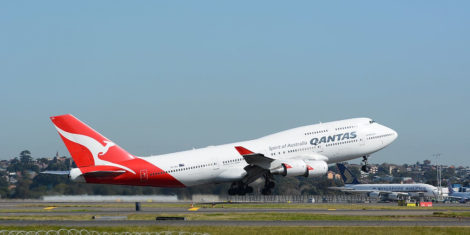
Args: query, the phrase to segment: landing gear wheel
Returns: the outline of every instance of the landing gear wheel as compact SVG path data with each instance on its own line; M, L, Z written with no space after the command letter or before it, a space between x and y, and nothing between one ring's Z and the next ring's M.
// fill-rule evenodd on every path
M271 193L272 193L270 189L263 188L261 192L263 196L264 195L271 195Z
M248 193L253 193L253 188L247 185L240 181L241 182L233 182L230 187L228 191L228 194L232 196L234 195L238 195L242 196Z
M249 194L252 193L253 193L253 187L249 186L248 185L245 189L245 192Z
M370 170L370 166L368 165L363 165L361 168L362 171L368 173Z
M266 185L268 188L274 188L275 187L275 183L271 181Z
M228 191L228 194L232 196L235 195L239 194L240 189L239 184L238 182L233 182L230 187Z
M261 191L262 195L270 195L272 194L272 190L275 186L275 183L273 181L273 176L270 174L266 174L264 175L265 183L263 189Z
M237 192L235 188L231 188L228 190L228 194L232 196L237 194Z
M363 156L363 160L362 161L364 165L362 165L361 170L366 173L368 173L370 170L370 166L368 164L368 156L366 155L367 156Z
M246 193L245 189L243 188L239 188L238 193L239 196L244 196Z

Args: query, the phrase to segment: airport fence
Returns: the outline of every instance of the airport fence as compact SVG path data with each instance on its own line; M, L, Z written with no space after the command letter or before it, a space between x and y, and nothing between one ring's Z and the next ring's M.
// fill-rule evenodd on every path
M264 203L363 203L370 202L371 198L367 196L359 194L354 194L350 195L261 195L227 196L224 198L220 198L224 201L253 203L257 202Z
M184 235L210 235L207 233L192 232L178 231L170 231L148 232L100 232L92 230L82 229L61 229L57 230L46 230L48 231L42 230L35 231L15 230L0 230L0 235Z

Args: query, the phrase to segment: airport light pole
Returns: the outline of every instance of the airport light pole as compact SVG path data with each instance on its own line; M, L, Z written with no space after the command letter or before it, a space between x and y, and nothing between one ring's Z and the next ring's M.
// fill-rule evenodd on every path
M432 156L436 158L436 164L437 176L438 192L439 196L442 196L442 191L441 176L441 172L442 166L438 164L438 159L441 155L441 153L436 153L432 155Z

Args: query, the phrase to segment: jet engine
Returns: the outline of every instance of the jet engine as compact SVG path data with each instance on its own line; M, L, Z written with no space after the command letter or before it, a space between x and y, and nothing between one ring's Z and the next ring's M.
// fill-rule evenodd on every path
M279 174L283 176L302 176L306 174L307 169L307 165L303 160L293 159L287 159L282 161L281 167L271 170L272 175L273 174Z
M387 199L392 200L398 200L398 193L392 192L394 193L390 193L387 195Z
M328 166L326 162L324 161L306 160L307 168L307 170L303 176L311 178L309 177L321 176L326 174L328 170Z
M271 173L275 174L279 174L283 176L299 176L312 177L321 175L326 174L328 168L326 162L322 161L318 161L310 160L305 161L297 159L287 159L282 161L281 167L271 170Z
M371 198L378 199L380 195L380 193L378 192L373 192L375 191L368 193L368 196Z

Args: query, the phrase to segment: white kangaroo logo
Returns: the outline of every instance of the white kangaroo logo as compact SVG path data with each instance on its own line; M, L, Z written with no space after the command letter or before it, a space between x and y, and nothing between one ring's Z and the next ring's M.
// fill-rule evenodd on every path
M91 137L79 134L70 133L63 130L55 126L59 133L67 139L71 141L81 145L87 148L91 153L93 157L95 166L103 165L108 166L113 166L124 169L133 173L133 174L137 174L134 171L124 166L114 163L100 159L99 156L106 154L109 149L116 145L110 141L103 141L107 144L104 146L100 143Z

